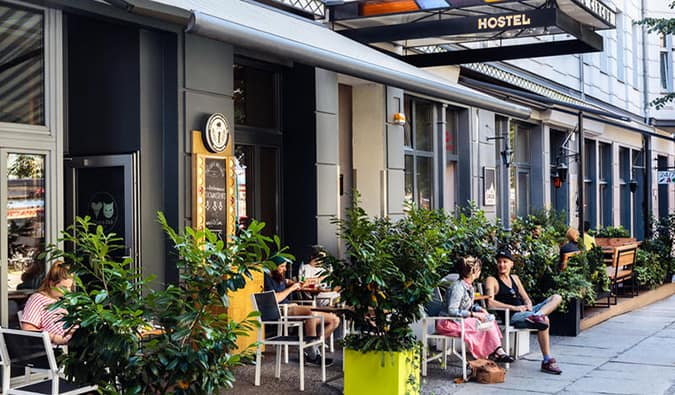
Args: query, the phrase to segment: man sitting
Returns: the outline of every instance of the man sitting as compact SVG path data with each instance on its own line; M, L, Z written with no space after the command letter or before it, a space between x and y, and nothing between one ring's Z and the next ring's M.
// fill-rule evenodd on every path
M511 323L516 327L528 327L538 330L537 337L543 355L543 359L540 371L553 374L561 374L562 372L555 359L551 357L550 352L549 322L548 315L558 307L562 299L560 295L554 294L539 304L533 305L518 276L510 273L514 263L510 251L504 250L497 254L498 277L488 277L486 281L486 292L488 296L488 308L507 309L514 312L511 316Z

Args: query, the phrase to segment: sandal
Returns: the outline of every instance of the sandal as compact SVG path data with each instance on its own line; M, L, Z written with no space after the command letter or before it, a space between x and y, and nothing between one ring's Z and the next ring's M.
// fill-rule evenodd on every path
M498 347L488 358L493 361L499 363L511 363L515 361L515 358L512 357L506 353L504 351L502 347ZM503 353L501 354L498 353L499 350L502 350Z

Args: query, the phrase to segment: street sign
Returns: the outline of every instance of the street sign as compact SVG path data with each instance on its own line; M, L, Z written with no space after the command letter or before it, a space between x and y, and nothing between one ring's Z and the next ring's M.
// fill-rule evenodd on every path
M675 184L675 171L658 171L657 174L658 184Z

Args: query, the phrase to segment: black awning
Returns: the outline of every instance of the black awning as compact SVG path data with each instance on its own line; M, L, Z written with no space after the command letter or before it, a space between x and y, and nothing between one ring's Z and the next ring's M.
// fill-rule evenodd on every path
M365 0L330 6L330 19L334 30L354 40L382 48L382 43L389 43L402 48L400 57L405 61L418 66L433 66L548 56L599 51L603 50L603 39L595 30L614 28L614 12L599 1L583 0L560 0L556 3L544 0Z

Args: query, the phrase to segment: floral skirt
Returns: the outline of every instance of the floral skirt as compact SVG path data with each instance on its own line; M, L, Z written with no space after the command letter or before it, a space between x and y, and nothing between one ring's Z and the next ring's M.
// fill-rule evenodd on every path
M502 335L496 322L493 320L493 326L486 329L478 329L479 320L475 318L464 318L465 336L465 341L471 354L476 358L486 358L496 350L501 344ZM457 337L461 336L461 327L459 322L451 320L441 320L437 322L436 329L439 334Z

